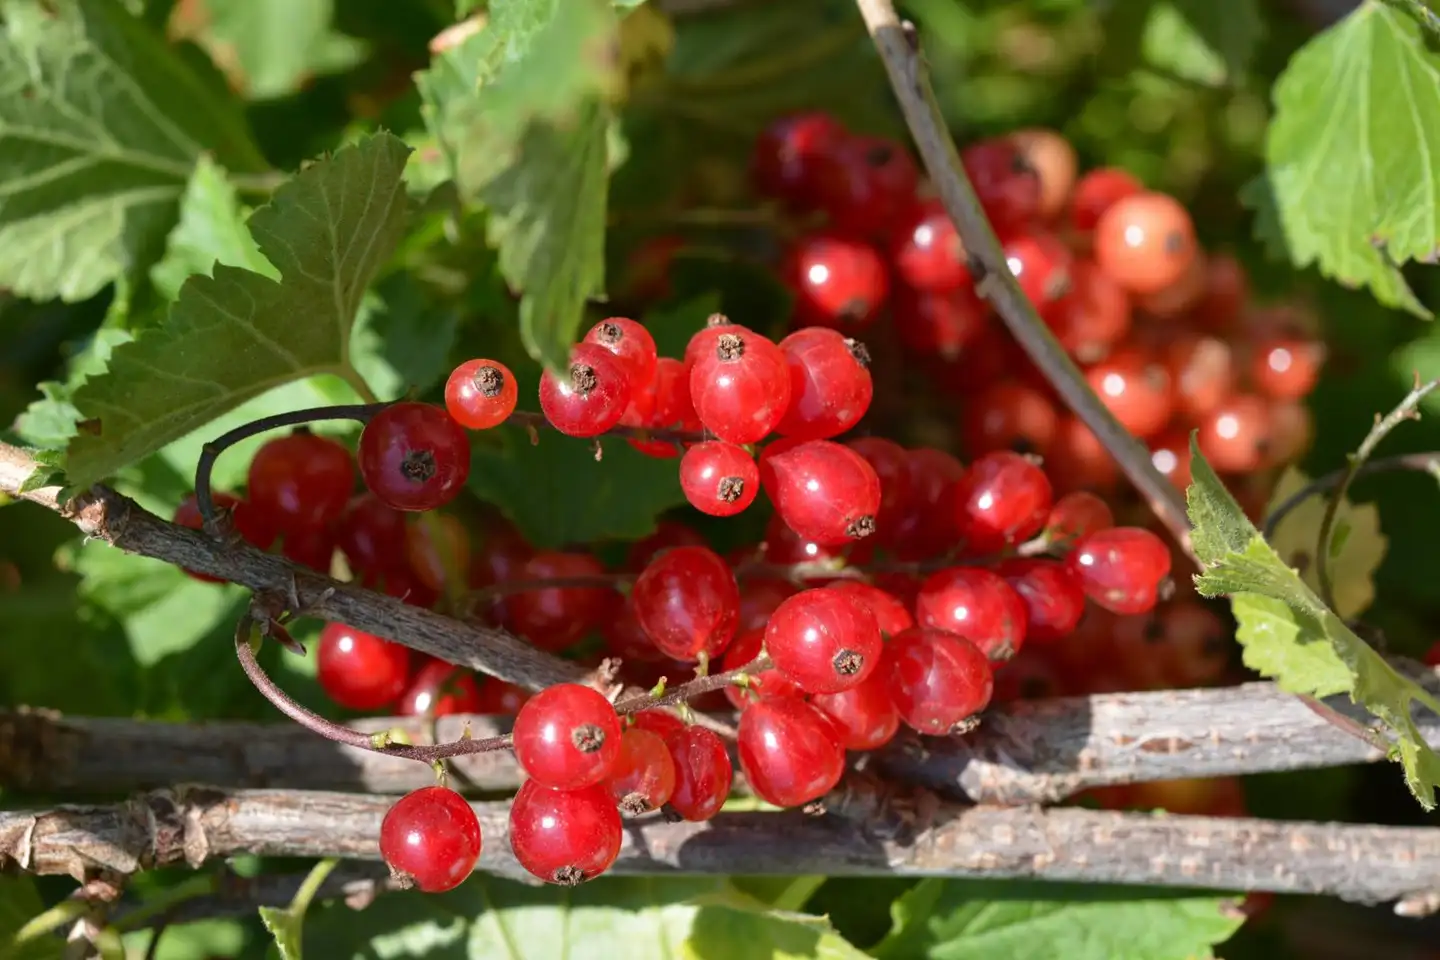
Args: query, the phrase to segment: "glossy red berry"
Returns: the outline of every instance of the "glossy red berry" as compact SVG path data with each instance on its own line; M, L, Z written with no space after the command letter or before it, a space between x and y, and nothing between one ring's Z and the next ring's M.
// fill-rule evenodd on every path
M654 339L646 327L632 319L621 317L611 317L596 323L585 335L581 342L599 346L615 355L625 368L633 392L639 392L654 381L657 368L658 354Z
M706 441L690 447L682 457L679 470L681 487L689 503L698 510L711 516L728 517L740 513L752 504L760 490L760 473L755 460L744 448L722 441Z
M598 785L572 790L559 790L546 787L534 780L528 780L521 786L512 803L509 820L511 849L516 858L527 871L543 881L563 886L573 886L602 874L618 857L623 835L623 823L611 794L604 786Z
M938 294L950 293L973 285L973 279L966 266L966 250L948 214L938 199L928 199L916 203L897 223L889 244L889 258L898 278L912 290Z
M532 696L517 714L513 729L513 746L517 762L534 781L556 789L571 790L599 783L613 772L620 756L621 724L613 706L602 694L592 688L571 682L552 686Z
M843 559L846 552L843 545L822 544L800 535L788 527L779 515L775 513L767 524L760 551L765 562L788 566L801 563L816 565ZM762 485L764 476L764 466L762 457Z
M761 700L742 712L738 726L737 745L741 766L754 793L767 802L783 807L800 806L822 797L838 783L845 766L845 756L836 727L815 707L800 699Z
M857 580L840 580L828 585L827 589L850 596L870 611L875 618L879 629L884 637L892 636L914 625L914 619L906 605L895 595L880 587Z
M458 494L468 478L470 467L470 443L464 429L441 407L416 402L401 402L386 407L372 417L361 433L358 456L361 475L368 489L387 505L397 510L412 511L432 510L446 504Z
M706 428L718 438L734 444L756 443L773 431L785 414L791 399L791 380L785 357L776 344L761 335L748 333L723 333L714 339L714 348L698 359L690 373L690 393L697 415Z
M938 736L947 735L959 725L980 713L989 704L993 691L994 679L991 666L984 654L972 642L944 631L916 626L893 638L887 648L886 666L889 692L903 722L920 733Z
M1178 201L1165 194L1146 192L1132 195L1114 202L1101 216L1095 227L1095 259L1102 269L1133 294L1154 294L1171 286L1182 279L1197 255L1197 245L1192 222L1188 213Z
M1259 469L1270 457L1274 427L1271 406L1264 399L1252 394L1233 394L1198 423L1197 441L1200 451L1213 468L1222 473L1243 474Z
M1193 421L1216 409L1233 391L1237 380L1231 346L1219 338L1195 334L1182 335L1170 343L1165 350L1165 359L1173 386L1175 413Z
M686 728L687 724L674 713L662 708L649 708L628 716L630 726L655 733L665 740Z
M789 251L781 268L781 276L795 297L792 325L796 327L829 327L851 334L864 330L879 318L889 295L889 280L884 259L874 246L846 235L824 232L801 237Z
M473 714L482 712L480 694L474 677L451 664L432 659L417 670L399 700L397 714L403 716L422 716L437 717L455 714Z
M282 537L281 555L295 563L329 576L336 546L336 534L332 528L324 528L316 530L302 530L286 534Z
M996 451L974 461L955 485L954 496L956 531L965 539L969 552L986 553L1029 538L1041 530L1052 503L1050 482L1038 465L1024 456L1008 451Z
M742 710L758 698L803 697L806 693L801 687L779 670L772 667L752 674L746 687L731 686L725 687L725 695L732 705ZM745 667L762 654L764 648L765 628L763 624L759 627L740 631L727 649L721 663L721 672L727 672Z
M606 783L614 800L624 813L635 816L658 809L669 801L675 786L675 765L665 740L656 732L633 726L622 734L619 758Z
M974 457L999 450L1038 454L1050 447L1053 442L1060 418L1055 405L1045 393L1022 382L1002 380L991 385L966 405L962 419L962 427L967 449Z
M1174 409L1174 391L1170 375L1164 364L1141 350L1125 350L1116 353L1085 371L1087 380L1096 394L1127 430L1141 440L1153 436L1166 426Z
M845 135L842 126L830 115L820 112L809 112L784 116L768 125L757 139L751 161L751 176L756 189L761 195L780 200L798 209L811 209L817 201L817 172Z
M1076 231L1083 234L1092 232L1105 212L1118 201L1143 192L1143 186L1135 177L1123 170L1111 167L1100 167L1087 172L1076 182L1071 202L1071 224Z
M1272 398L1280 400L1300 400L1311 392L1318 380L1325 353L1323 343L1291 336L1269 337L1255 345L1250 377L1258 390Z
M274 542L277 532L264 514L248 502L232 495L223 493L212 493L212 501L217 509L229 510L234 529L244 541L261 550L267 550ZM173 516L173 523L194 530L203 530L203 520L195 494L191 493L181 502ZM187 570L187 574L199 581L215 583L226 582L221 579Z
M1064 639L1074 632L1085 611L1085 595L1078 581L1062 562L1039 558L1016 558L1001 564L997 570L1023 602L1026 613L1026 639L1039 643L1049 643Z
M770 618L766 628L764 646L780 672L809 693L835 693L856 686L872 673L878 665L882 644L878 623L873 613L852 594L823 587L803 591L783 601Z
M349 451L337 440L302 431L268 441L258 449L249 466L247 485L247 500L282 532L322 529L337 520L344 511L355 486L355 467Z
M863 345L830 329L812 327L793 332L778 344L786 359L791 383L791 399L787 412L776 428L781 435L810 440L831 438L849 430L857 424L869 408L873 393L873 384L869 370L870 356Z
M474 359L458 365L448 377L444 393L446 408L452 418L470 430L485 430L504 422L514 411L518 398L518 389L513 373L504 364L489 359Z
M621 420L622 425L644 427L654 429L701 433L703 427L694 409L689 388L689 374L684 362L673 358L658 358L651 389L652 397L648 413L638 410L634 401ZM658 458L673 458L679 455L676 444L669 440L647 440L628 438L629 445L645 455ZM631 422L633 414L640 422Z
M1113 513L1107 503L1095 494L1084 491L1076 491L1065 495L1055 502L1050 511L1044 527L1046 539L1053 544L1066 545L1087 534L1114 526Z
M1093 363L1104 358L1113 346L1121 342L1131 328L1132 318L1131 302L1125 290L1089 258L1079 258L1069 268L1070 290L1045 316L1065 350L1080 363Z
M758 628L762 630L769 617L782 601L799 591L789 581L771 578L748 578L741 593L737 630L737 643L738 633ZM743 661L736 661L736 665L743 665Z
M1040 232L1027 232L1014 234L1005 242L1003 251L1007 265L1019 284L1022 291L1043 317L1053 314L1061 301L1072 289L1071 268L1073 257L1068 247L1052 234Z
M894 300L892 320L896 334L902 344L915 356L922 359L950 363L958 360L983 339L988 320L987 308L972 289L966 288L948 293L934 293L899 290Z
M661 553L674 547L689 546L706 546L706 539L687 524L671 519L661 519L652 533L634 542L627 553L625 563L625 569L637 573L641 571Z
M343 708L359 711L371 711L392 705L404 691L409 674L410 651L405 647L339 623L328 623L321 632L317 647L317 675L319 684L332 701Z
M482 845L481 831L478 819L467 801L454 791L442 786L432 786L416 790L399 799L387 812L382 822L379 841L380 853L392 872L407 877L422 891L436 893L453 889L470 875L479 857Z
M475 713L502 716L515 716L532 695L527 690L494 677L485 677L480 683Z
M875 471L866 460L852 449L834 442L821 440L806 442L767 459L774 480L766 488L780 518L795 532L820 544L838 545L869 536L875 531L875 517L879 509L881 496L880 483Z
M1074 574L1086 596L1098 606L1121 615L1144 613L1155 607L1161 582L1168 576L1171 566L1171 551L1158 536L1142 528L1121 527L1097 531L1079 540L1066 558L1067 568Z
M935 573L924 582L916 601L916 622L919 626L944 630L970 641L992 660L1008 660L1019 651L1027 636L1026 603L1006 580L991 570L971 567L954 567Z
M618 424L630 403L632 390L629 372L623 360L603 347L592 343L581 343L571 349L568 369L558 374L547 369L542 373L539 390L540 406L548 421L560 432L573 437L592 437L600 435Z
M861 437L845 444L865 459L875 472L881 486L881 500L876 515L876 540L886 544L902 518L908 504L909 486L909 462L906 450L893 441L878 437Z
M1181 491L1187 490L1192 481L1191 464L1190 434L1188 430L1174 430L1163 433L1149 442L1152 465Z
M513 593L505 598L505 615L510 628L541 649L559 651L572 645L601 624L618 607L619 599L615 590L602 586L549 586L541 588ZM590 554L543 551L526 560L514 579L525 581L534 581L600 577L604 574L604 566Z
M854 751L865 751L878 749L890 741L898 730L900 722L899 714L889 693L888 679L882 671L871 675L855 687L838 693L817 695L810 702L831 721L840 737L843 749Z
M837 229L860 235L883 233L902 215L913 199L919 179L919 170L904 144L887 138L864 136L844 136L829 150L817 166L816 181L816 204L826 212Z
M406 565L407 536L404 513L388 506L373 493L367 492L353 497L337 526L339 547L351 569L362 582L371 583L390 569Z
M1041 184L1037 174L1013 141L1005 138L996 138L969 145L960 154L962 164L991 223L1002 235L1022 226L1037 215L1041 200Z
M729 795L733 778L733 768L725 744L716 733L702 727L689 726L665 736L675 765L676 783L668 805L686 820L694 822L706 821L718 813Z
M723 559L706 547L676 547L661 554L649 563L633 585L629 601L642 627L661 651L674 659L692 661L702 656L714 658L723 652L734 636L738 617L739 593L733 573Z
M744 326L732 323L726 315L719 313L708 315L703 327L692 335L686 346L683 362L687 377L699 361L714 353L720 337L729 334L745 337L755 335L755 332Z
M1119 469L1110 453L1087 426L1074 415L1060 417L1053 443L1042 452L1046 473L1060 490L1067 492L1082 490L1109 492L1119 480Z
M900 559L910 561L927 559L952 548L957 538L955 519L955 491L957 483L965 475L965 467L954 457L933 447L907 451L909 486L905 499L906 507L894 531L881 531L884 542L894 550Z

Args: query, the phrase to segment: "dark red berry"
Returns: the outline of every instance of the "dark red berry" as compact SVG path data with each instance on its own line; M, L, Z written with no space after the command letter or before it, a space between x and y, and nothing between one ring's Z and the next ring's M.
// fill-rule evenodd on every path
M1041 186L1039 178L1015 143L1007 138L996 138L973 144L960 152L962 164L990 221L997 231L1003 235L1023 226L1038 214L1041 198Z
M733 573L723 559L706 547L677 547L661 554L649 563L634 584L629 600L642 626L658 648L668 656L680 660L693 661L702 656L716 658L732 640L738 619L739 593Z
M701 727L689 726L665 736L675 765L676 783L668 805L686 820L696 822L708 820L718 813L729 795L733 778L732 764L724 743L717 734Z
M909 461L906 450L895 442L879 437L865 437L848 441L845 445L865 458L875 472L881 487L880 505L875 517L876 525L875 539L879 543L889 545L902 520L907 507L910 490Z
M956 567L937 572L924 582L916 602L916 622L923 627L945 630L970 641L992 660L1007 660L1019 651L1027 635L1026 603L1000 575L987 569L968 567Z
M837 229L856 234L885 234L912 202L919 179L918 168L903 144L891 139L865 136L841 137L820 160L816 175L816 204L826 212Z
M218 510L229 510L234 529L244 541L261 550L268 550L276 538L277 533L268 517L249 502L226 493L212 493L212 501ZM203 529L203 520L195 494L191 493L180 503L173 516L173 522L180 526L197 530ZM187 570L187 574L199 581L215 583L226 582L221 579Z
M397 510L412 511L432 510L446 504L458 494L468 478L470 467L470 446L468 436L443 408L424 403L402 402L386 407L372 417L361 433L358 457L361 475L368 489L387 505Z
M916 626L893 638L887 646L886 668L890 695L904 723L923 734L939 736L949 734L958 725L978 715L990 703L994 681L991 665L985 655L973 643L945 631Z
M483 841L478 819L467 801L454 791L442 786L432 786L416 790L399 799L387 812L381 824L379 846L383 859L394 873L408 878L422 891L436 893L453 889L469 876L479 857Z
M349 451L336 440L302 431L268 441L258 449L249 466L247 485L247 500L283 532L321 529L337 520L343 512L355 486L355 467Z
M904 500L906 506L893 531L882 531L883 540L902 560L915 561L927 559L953 548L958 535L956 531L956 486L967 471L955 457L934 448L921 448L907 451L909 484Z
M373 493L367 492L353 497L338 524L338 546L354 574L368 584L381 579L388 570L406 566L407 537L404 513L388 506Z
M835 725L812 705L798 698L757 701L741 714L737 738L740 763L752 790L763 800L781 807L799 806L824 796L838 783L845 766L845 755Z
M320 529L300 530L285 534L282 540L281 552L283 556L295 563L329 576L334 554L337 544L337 534L332 527Z
M558 585L512 593L505 598L506 621L511 629L541 649L559 651L571 646L604 622L620 604L619 595L607 586L564 586ZM604 575L604 566L591 554L542 551L524 562L514 579L524 581L536 581L599 578Z
M474 677L451 664L437 660L430 660L417 670L400 698L397 713L402 716L420 716L437 717L455 714L481 714L482 701Z
M515 716L531 696L529 691L494 677L487 677L480 684L476 706L473 712L479 714L506 716Z
M821 165L844 137L844 131L840 124L826 113L809 112L784 116L768 125L757 139L751 161L751 175L756 189L761 195L780 200L797 209L811 209L816 204L818 172Z
M981 343L988 324L986 308L973 289L964 288L948 293L915 292L901 289L894 298L893 321L895 332L901 342L916 358L948 365L968 356L970 351Z
M620 754L621 726L613 706L602 694L592 688L572 683L563 683L548 688L532 696L517 713L513 731L513 747L518 763L534 781L555 789L572 790L600 783L614 770Z
M410 651L405 647L339 623L328 623L321 632L317 646L317 675L319 684L332 701L344 708L359 711L373 711L392 705L403 693L409 675Z
M869 408L873 393L873 383L868 369L869 355L863 345L830 329L811 327L794 332L781 341L779 346L787 362L791 384L789 409L776 428L781 435L809 440L832 438L849 430L857 424Z
M898 222L890 240L889 257L897 275L911 290L937 294L947 294L973 285L973 279L966 266L966 250L948 214L938 199L927 199L916 203Z
M869 536L875 531L875 519L881 500L880 482L874 470L862 456L846 446L823 440L807 442L766 459L774 477L767 490L779 516L795 532L820 544L838 545Z
M512 803L509 820L511 849L518 861L528 872L546 882L564 886L573 886L602 874L617 858L622 841L623 822L610 793L602 784L568 791L551 789L529 779L521 786Z

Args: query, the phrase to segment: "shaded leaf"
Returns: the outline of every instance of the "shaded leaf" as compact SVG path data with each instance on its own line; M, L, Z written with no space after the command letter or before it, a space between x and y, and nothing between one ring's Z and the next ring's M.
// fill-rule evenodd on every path
M1337 615L1349 622L1363 614L1375 597L1374 575L1384 559L1387 542L1380 528L1380 514L1377 504L1354 505L1347 498L1339 507L1330 563ZM1318 591L1319 584L1314 556L1318 547L1317 540L1328 498L1322 494L1310 498L1287 514L1273 533L1271 543L1277 555L1290 566L1300 570L1302 578L1312 590ZM1276 484L1270 499L1272 509L1306 486L1311 479L1294 467L1286 470Z
M236 103L194 71L152 29L128 14L116 0L79 0L57 5L31 0L5 0L0 45L0 203L0 284L31 298L85 299L122 274L144 270L159 256L196 160L203 151L213 151L222 163L240 170L264 169Z
M1141 38L1141 48L1146 61L1177 77L1210 86L1234 84L1241 80L1265 31L1264 22L1254 0L1235 0L1222 6L1202 0L1175 0L1154 3L1148 13Z
M12 939L24 925L44 910L44 905L30 876L0 876L0 955L9 960L61 960L66 954L65 942L59 936L49 935L29 940L21 945L14 944Z
M366 287L403 232L408 208L401 177L408 150L398 139L382 133L341 150L332 158L312 166L276 191L273 201L250 217L249 228L264 256L280 270L280 282L236 267L216 266L213 277L195 276L187 281L164 323L113 352L107 373L90 379L72 398L80 413L99 420L99 431L79 435L69 444L67 470L75 485L88 485L277 385L319 373L345 374L351 328Z

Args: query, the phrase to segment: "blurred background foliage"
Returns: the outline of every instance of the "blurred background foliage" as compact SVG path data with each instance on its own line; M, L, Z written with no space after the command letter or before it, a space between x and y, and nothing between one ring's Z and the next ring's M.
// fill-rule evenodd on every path
M1414 375L1440 376L1440 333L1435 326L1265 256L1237 194L1262 171L1270 86L1296 48L1321 28L1314 6L1255 0L909 0L947 117L960 141L1024 126L1054 126L1073 140L1085 165L1119 165L1188 203L1206 247L1231 251L1247 266L1261 298L1304 302L1321 316L1332 354L1312 399L1317 439L1304 467L1312 476L1340 466L1379 412L1394 405ZM762 330L784 322L786 293L759 265L774 253L762 229L691 219L689 211L746 209L745 165L751 138L764 122L787 109L830 108L857 129L896 132L899 122L881 70L850 0L742 1L671 17L653 3L633 11L621 25L628 84L614 135L624 157L613 174L606 253L613 307L645 309L664 351L717 306ZM244 598L238 588L201 585L155 562L79 546L72 526L42 510L2 509L0 518L0 701L85 713L176 719L273 718L273 711L235 669L228 639ZM428 42L456 18L449 0L128 0L133 11L209 62L238 97L268 164L287 171L369 129L389 128L417 147L410 184L421 194L440 179L412 75L429 64ZM520 357L515 307L483 242L483 211L453 217L441 200L375 290L364 321L381 381L394 390L430 392L456 360L473 355ZM82 303L35 302L0 294L0 424L22 417L43 382L70 380L108 342L153 322L174 289L147 273L125 279ZM1355 499L1378 501L1389 547L1371 614L1395 651L1418 655L1440 636L1440 600L1433 554L1440 527L1433 479L1406 474L1359 483ZM1389 768L1251 777L1246 790L1257 815L1417 823L1422 816ZM187 490L199 438L184 439L125 472L118 486L167 515ZM253 924L218 920L167 935L162 958L263 952ZM814 902L873 940L889 920L864 906L887 900L833 880ZM236 423L277 410L348 399L343 384L305 381L265 395L225 419ZM679 230L690 243L658 303L641 296L645 245ZM263 653L285 687L312 708L334 714L313 685L310 663L269 646ZM1440 448L1440 416L1398 430L1386 452ZM1420 267L1410 279L1425 304L1440 307L1440 273ZM1272 955L1274 944L1247 932L1224 955ZM241 477L246 451L228 452L217 479L222 486Z

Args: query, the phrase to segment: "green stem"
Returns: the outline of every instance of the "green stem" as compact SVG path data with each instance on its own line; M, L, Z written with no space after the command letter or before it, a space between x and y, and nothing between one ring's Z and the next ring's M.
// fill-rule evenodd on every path
M289 180L289 175L281 171L268 171L263 173L253 174L229 173L229 178L232 183L241 194L268 199L277 189Z
M84 916L90 909L90 904L82 900L67 899L33 917L18 930L0 955L5 960L25 956L25 951L19 949L25 944L51 934L68 924L72 923Z
M289 912L293 918L302 917L325 881L340 861L336 858L328 858L318 862L312 869L297 891L289 906Z
M360 373L348 362L339 369L338 374L356 393L364 404L377 404L381 402Z
M1416 386L1388 415L1379 417L1356 452L1350 456L1346 471L1327 502L1317 540L1316 573L1322 599L1332 610L1336 607L1329 561L1333 547L1334 530L1340 506L1344 501L1351 485L1378 444L1402 422L1420 417L1417 410L1421 401L1440 384L1440 379L1421 384L1416 373Z
M156 896L126 914L113 925L120 931L140 929L147 927L152 919L172 909L183 902L216 893L217 879L213 873L202 873L191 876L171 887L166 888Z

